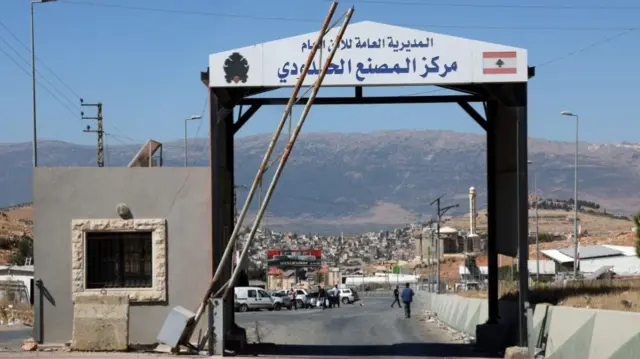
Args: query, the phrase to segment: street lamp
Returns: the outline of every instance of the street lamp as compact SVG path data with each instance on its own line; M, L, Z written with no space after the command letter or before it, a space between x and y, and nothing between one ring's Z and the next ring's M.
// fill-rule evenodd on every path
M187 139L187 123L188 121L199 120L201 119L201 116L197 115L193 115L193 116L184 119L184 167L187 167L188 158L187 149L187 144L188 146Z
M578 268L578 248L579 244L578 239L578 176L578 155L579 147L578 149L579 141L579 117L578 115L568 111L562 111L560 115L575 117L576 121L575 137L575 155L574 178L574 238L575 242L574 255L574 279L577 278Z
M535 206L535 213L536 235L536 280L539 284L540 279L539 274L540 276L539 247L539 225L538 206L539 198L538 200L537 179L537 171L534 171L534 184ZM532 161L528 161L529 166L533 164Z
M37 167L37 126L36 103L36 86L35 55L34 12L34 4L50 2L53 2L57 0L32 0L30 3L31 34L31 50L32 84L32 104L33 126L33 141L32 145L33 151L33 167Z
M437 203L437 222L436 255L436 268L437 273L436 280L436 287L437 285L436 293L440 294L440 258L441 254L440 235L440 229L441 219L444 214L450 209L459 207L459 204L451 205L441 208L441 198L446 194L444 193L429 204L432 206Z

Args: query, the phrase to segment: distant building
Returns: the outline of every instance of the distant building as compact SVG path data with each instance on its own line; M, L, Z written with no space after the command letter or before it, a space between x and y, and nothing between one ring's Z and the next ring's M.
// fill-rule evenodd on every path
M32 289L34 275L34 266L32 265L17 266L5 265L0 265L0 301L14 303L29 303Z
M587 275L606 269L611 271L620 276L633 276L640 275L640 258L636 257L635 247L607 245L596 245L592 246L583 246L579 247L579 271ZM540 251L547 257L555 262L557 272L569 272L573 270L574 256L574 247L569 248L563 248Z

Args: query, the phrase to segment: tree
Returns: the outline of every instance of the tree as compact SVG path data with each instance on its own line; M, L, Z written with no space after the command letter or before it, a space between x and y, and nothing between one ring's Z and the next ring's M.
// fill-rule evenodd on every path
M633 218L633 220L635 224L636 239L636 243L635 247L637 256L640 257L640 210Z
M14 265L24 265L27 258L33 257L33 239L26 235L19 238L16 247L11 255L10 262Z

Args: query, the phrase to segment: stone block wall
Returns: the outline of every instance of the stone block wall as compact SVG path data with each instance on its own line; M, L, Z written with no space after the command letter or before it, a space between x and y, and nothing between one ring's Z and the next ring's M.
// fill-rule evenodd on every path
M75 297L72 340L71 346L73 350L86 351L127 351L129 342L129 299L128 295L115 296L111 295L79 295Z

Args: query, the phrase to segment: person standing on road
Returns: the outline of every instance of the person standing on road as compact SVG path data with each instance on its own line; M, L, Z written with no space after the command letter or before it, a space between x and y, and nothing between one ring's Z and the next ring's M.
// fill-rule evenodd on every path
M411 316L410 304L411 304L414 293L412 289L410 288L410 284L406 282L406 286L403 290L401 296L403 303L404 301L405 311L405 318L410 318Z
M338 307L340 307L341 298L340 297L341 292L337 284L336 284L334 288L334 292L333 295L335 296L335 300Z
M292 302L294 310L297 310L298 308L298 303L296 299L296 293L293 287L291 287L288 293L288 295Z
M327 309L326 300L327 297L325 289L320 286L318 286L318 301L321 301L322 308L323 310Z
M396 303L398 304L399 308L402 308L402 306L399 298L400 294L399 290L399 286L396 286L393 293L394 297L394 300L391 306L392 309Z

